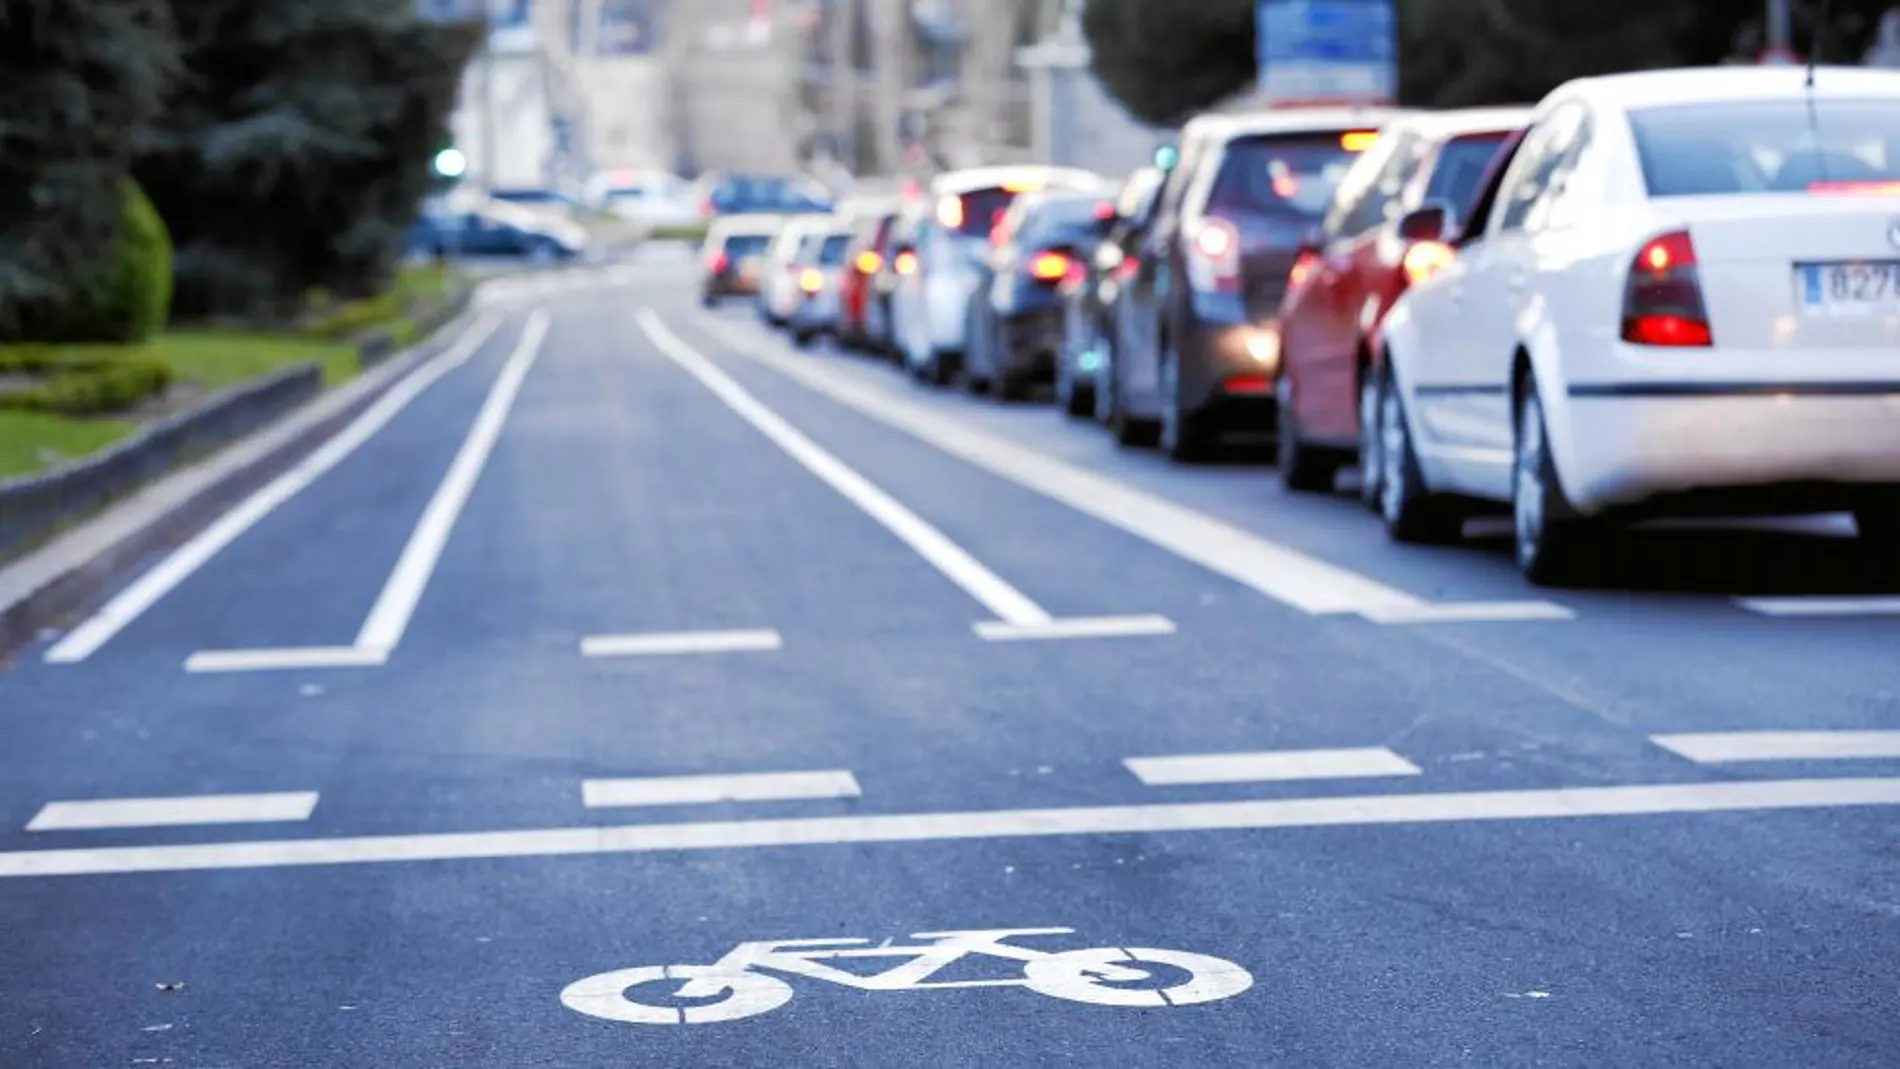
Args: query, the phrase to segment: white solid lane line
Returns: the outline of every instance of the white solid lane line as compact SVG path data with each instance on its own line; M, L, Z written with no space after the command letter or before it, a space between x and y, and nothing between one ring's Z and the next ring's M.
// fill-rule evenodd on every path
M454 528L496 444L524 382L538 358L550 326L550 317L546 309L536 309L529 319L518 344L492 388L452 465L427 507L354 643L359 648L390 651L398 646Z
M307 669L326 669L382 666L388 660L386 651L345 647L296 647L277 649L202 651L193 654L187 659L185 667L188 672L199 674L233 673Z
M1692 761L1705 764L1786 760L1879 759L1900 758L1900 730L1839 730L1835 731L1751 731L1665 734L1650 736L1655 744Z
M581 651L585 657L604 658L778 650L783 645L779 633L772 630L736 630L589 636L583 639Z
M1386 748L1347 748L1292 751L1279 751L1128 758L1123 763L1146 786L1218 784L1352 778L1369 778L1420 775L1420 768Z
M1813 596L1809 597L1772 597L1736 599L1736 604L1750 612L1775 617L1855 617L1900 615L1900 597L1888 596L1857 596L1835 597Z
M642 309L638 317L643 330L666 357L690 374L740 416L792 458L888 530L999 619L1013 625L1048 625L1054 618L934 527L774 413L723 371L675 335L651 309Z
M44 660L58 664L72 664L85 660L265 517L342 462L377 433L432 384L467 361L493 335L500 321L487 315L470 326L447 350L411 372L341 431L284 474L263 487L163 559L49 649Z
M1900 778L1825 779L1372 796L1030 810L954 812L585 827L459 833L0 852L0 878L244 869L401 862L628 854L651 852L1091 835L1120 835L1299 828L1378 826L1900 806Z
M841 770L803 772L673 776L586 780L582 784L583 804L589 808L599 808L789 800L856 798L862 793L852 772Z
M290 792L285 793L213 795L48 802L26 826L28 832L70 830L307 821L319 799L317 792Z
M431 499L354 642L350 647L295 648L199 651L186 660L186 669L194 673L255 672L302 669L369 667L382 664L399 645L459 517L496 444L521 387L537 359L549 327L549 314L543 309L535 309L443 479Z
M1017 443L976 430L965 422L920 404L892 390L865 386L817 362L793 360L708 315L706 328L722 335L735 350L828 397L967 462L1122 530L1308 614L1358 614L1376 622L1474 622L1488 620L1569 619L1575 614L1564 607L1543 601L1505 602L1471 606L1433 603L1260 537L1104 475L1062 462Z
M1003 642L1170 635L1177 631L1174 622L1166 617L1157 615L1130 615L1124 616L1060 618L1046 623L1018 624L1003 622L980 622L973 626L975 633L984 641Z

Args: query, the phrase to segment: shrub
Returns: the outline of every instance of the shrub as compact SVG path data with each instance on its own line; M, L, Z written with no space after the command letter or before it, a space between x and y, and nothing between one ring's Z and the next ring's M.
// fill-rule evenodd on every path
M172 250L167 230L148 198L128 179L121 185L121 216L119 230L110 252L85 278L75 281L61 311L40 334L47 340L70 343L142 344L163 329L169 312L172 289Z
M120 187L145 125L156 115L178 60L166 0L6 0L0 3L0 185L0 341L41 340L68 326L69 303L88 294L102 263L109 262L125 209Z
M148 356L126 355L89 363L72 362L58 368L45 381L24 390L0 393L0 409L32 411L71 416L88 416L121 412L163 392L171 382L172 372L164 362Z

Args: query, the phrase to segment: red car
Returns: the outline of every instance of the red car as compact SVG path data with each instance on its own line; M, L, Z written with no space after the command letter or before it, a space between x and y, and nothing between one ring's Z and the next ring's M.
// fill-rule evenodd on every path
M902 207L901 202L893 201L858 204L848 212L848 224L852 237L842 275L837 327L837 339L844 348L861 351L871 348L872 340L867 329L868 304L873 295L873 284L882 269L889 250L889 240Z
M1406 115L1388 125L1380 139L1343 178L1319 230L1294 262L1279 313L1279 465L1284 485L1294 491L1330 492L1339 469L1363 457L1376 456L1377 443L1364 440L1362 410L1379 383L1377 330L1386 312L1413 281L1444 265L1449 250L1436 240L1414 240L1403 231L1402 221L1421 208L1443 209L1448 233L1473 198L1500 148L1522 132L1532 113L1529 108L1486 108ZM1363 497L1376 501L1376 465L1361 464Z

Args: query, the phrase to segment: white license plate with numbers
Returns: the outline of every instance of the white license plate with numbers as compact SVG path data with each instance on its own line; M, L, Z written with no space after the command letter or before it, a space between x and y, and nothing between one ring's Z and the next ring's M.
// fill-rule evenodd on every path
M1849 315L1900 311L1900 260L1796 264L1795 269L1795 286L1802 310L1808 314L1825 315Z

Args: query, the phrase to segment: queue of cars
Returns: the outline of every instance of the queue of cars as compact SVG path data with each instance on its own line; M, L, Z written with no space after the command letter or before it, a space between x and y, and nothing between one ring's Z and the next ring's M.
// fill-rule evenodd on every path
M806 340L821 329L851 347L885 352L920 381L1018 400L1045 383L1066 412L1099 419L1126 445L1155 445L1181 462L1203 458L1244 437L1272 441L1284 484L1294 492L1331 492L1342 469L1360 468L1359 491L1398 542L1453 542L1469 518L1490 511L1511 517L1517 565L1536 584L1585 579L1606 526L1662 516L1852 512L1862 539L1900 565L1900 74L1859 69L1717 68L1612 75L1569 82L1534 107L1439 111L1301 109L1196 118L1183 129L1178 154L1119 182L1053 168L1004 168L946 174L910 202L852 207L813 227L845 248L834 273L824 275L815 238L802 238L786 270L816 283L805 319L766 308Z

